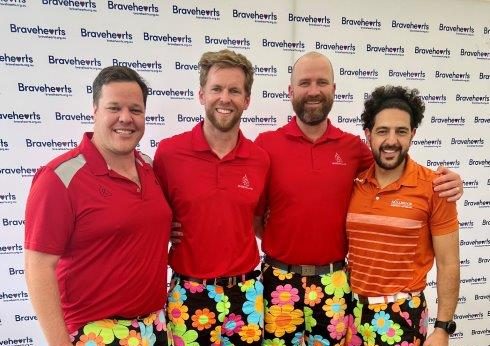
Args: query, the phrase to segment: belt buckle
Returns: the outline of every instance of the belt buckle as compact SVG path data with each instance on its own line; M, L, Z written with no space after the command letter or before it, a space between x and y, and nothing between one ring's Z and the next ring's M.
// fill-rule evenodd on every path
M315 270L316 266L312 265L302 265L301 268L301 275L304 276L311 276L315 275L316 271Z

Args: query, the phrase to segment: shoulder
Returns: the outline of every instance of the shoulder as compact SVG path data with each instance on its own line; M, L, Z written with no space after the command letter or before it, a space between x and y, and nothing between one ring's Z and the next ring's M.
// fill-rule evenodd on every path
M86 159L85 157L78 148L70 150L66 153L59 156L55 158L49 162L36 173L35 180L36 180L43 176L47 179L47 176L52 175L57 177L66 187L70 184L72 180L80 170L84 167L86 163Z

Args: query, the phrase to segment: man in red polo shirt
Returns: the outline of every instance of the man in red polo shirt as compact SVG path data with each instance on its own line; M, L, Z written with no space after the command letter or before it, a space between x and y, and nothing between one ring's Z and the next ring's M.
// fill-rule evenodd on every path
M365 109L361 116L366 136L376 161L356 179L347 219L347 231L349 247L349 267L352 290L360 313L356 317L356 325L365 344L389 346L395 344L438 346L448 345L449 335L455 331L456 325L452 320L458 300L460 268L459 255L458 219L455 203L448 203L432 190L432 182L436 173L418 164L409 157L408 151L415 133L423 118L425 107L417 89L388 86L376 88L365 102ZM434 332L426 338L428 319L427 307L423 291L426 285L426 277L433 264L435 256L437 267L437 286L438 306Z
M174 213L174 220L181 225L182 238L170 249L169 262L175 274L168 302L167 311L171 331L175 345L260 345L263 326L263 285L258 279L260 272L254 271L260 260L253 227L255 211L264 187L269 165L268 156L262 149L244 137L239 128L241 114L249 105L253 74L252 64L243 55L227 50L216 52L207 52L200 58L200 82L199 99L205 110L205 119L190 131L161 141L156 151L154 168Z
M166 293L167 249L170 230L171 212L150 164L151 159L134 150L143 135L145 126L145 110L148 88L137 72L125 67L108 67L100 71L93 84L93 104L94 132L85 134L79 146L56 158L40 169L34 178L26 206L25 269L30 298L49 346L88 345L167 345L166 324L163 310Z
M355 333L354 319L349 305L352 299L346 273L343 269L347 248L345 229L345 220L355 177L373 162L372 154L359 137L343 131L334 126L327 117L334 101L335 86L333 69L330 60L320 53L310 52L298 59L293 68L289 93L296 116L286 125L276 131L263 133L257 137L256 143L268 152L271 162L268 184L266 188L263 210L268 210L264 230L261 218L257 224L258 237L262 236L262 249L266 256L263 267L264 298L266 302L265 325L265 341L271 344L283 342L287 345L300 345L305 338L311 343L347 344ZM454 195L455 199L460 197L462 182L457 174L449 173L434 181L437 190L450 190L440 196Z

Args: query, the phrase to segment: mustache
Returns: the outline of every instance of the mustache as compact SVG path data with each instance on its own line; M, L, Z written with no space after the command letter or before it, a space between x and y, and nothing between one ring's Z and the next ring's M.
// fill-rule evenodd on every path
M388 150L401 151L401 146L397 145L385 145L380 147L380 150Z
M326 98L321 96L318 96L314 97L309 97L304 100L304 103L313 101L314 102L322 102L326 101Z

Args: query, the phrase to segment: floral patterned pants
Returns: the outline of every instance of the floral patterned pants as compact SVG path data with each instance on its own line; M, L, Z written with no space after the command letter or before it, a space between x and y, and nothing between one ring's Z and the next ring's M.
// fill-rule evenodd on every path
M387 345L392 346L409 346L422 345L426 339L428 324L428 312L425 298L423 293L419 296L415 296L405 299L401 299L394 302L382 304L362 304L358 302L357 306L354 310L355 317L355 321L359 334L363 340L365 346L383 346Z
M168 344L166 323L164 310L160 310L147 316L131 320L125 319L107 319L90 322L71 334L72 344L76 346L103 346L107 345L114 346L146 345L151 346L167 346Z
M285 271L263 263L263 274L265 309L265 327L264 346L307 345L323 345L334 346L346 345L358 346L362 343L356 332L352 310L352 301L351 292L347 279L347 274L342 270L325 275L309 276L302 276L296 273Z
M263 329L263 286L261 282L255 279L246 280L231 286L222 286L183 280L177 277L172 280L173 287L170 291L168 297L167 313L169 322L169 332L175 346L201 346L218 345L222 346L241 345L261 345Z

